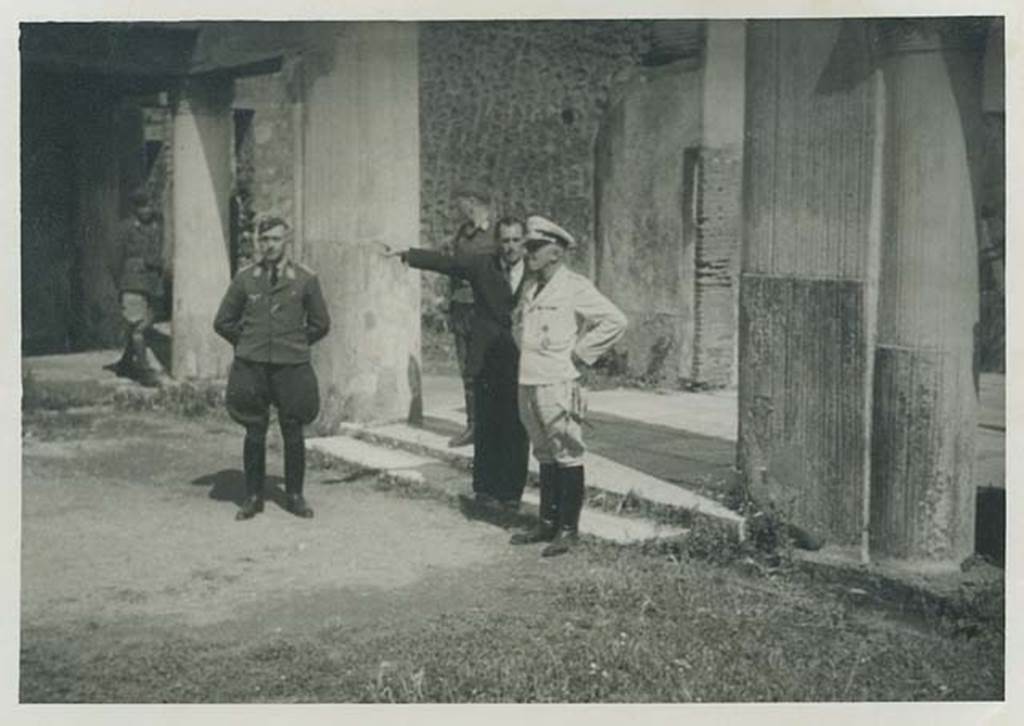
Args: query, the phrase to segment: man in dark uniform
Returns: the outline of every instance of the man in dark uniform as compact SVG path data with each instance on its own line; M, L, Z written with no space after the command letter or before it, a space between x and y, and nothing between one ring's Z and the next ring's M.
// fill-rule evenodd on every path
M279 217L264 217L257 226L258 250L262 255L260 262L241 269L234 277L217 312L213 329L233 345L235 355L229 376L226 397L229 415L246 429L243 451L246 497L235 519L246 520L263 511L266 445L270 405L276 406L284 445L284 473L288 510L300 517L311 518L314 513L302 497L305 469L303 426L313 421L319 412L318 382L310 362L310 346L326 336L331 323L316 274L283 254L290 227Z
M474 414L475 436L473 474L473 489L478 500L488 504L494 501L508 509L517 509L526 480L529 446L527 434L519 418L517 399L518 350L512 336L511 315L524 272L523 253L524 224L519 220L508 218L498 221L499 250L488 254L468 254L448 255L421 249L396 250L384 249L387 256L398 256L412 267L440 272L471 285L476 311L472 318L466 371L474 381Z
M131 196L132 216L121 223L107 263L118 289L125 328L125 348L121 358L112 368L119 375L133 378L146 387L159 386L160 374L153 367L146 339L163 295L164 274L162 229L146 190L138 189Z
M472 285L463 277L451 276L448 298L450 325L454 335L458 365L463 384L467 415L467 422L465 430L451 439L449 445L453 447L465 446L474 441L474 379L469 360L472 343L475 297ZM480 191L462 190L455 195L455 202L461 214L466 220L459 228L454 239L445 251L454 256L492 253L494 249L491 227L490 200Z

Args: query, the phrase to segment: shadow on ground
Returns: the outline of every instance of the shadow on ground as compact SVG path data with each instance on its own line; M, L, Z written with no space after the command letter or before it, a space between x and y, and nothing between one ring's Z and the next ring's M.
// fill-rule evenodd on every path
M209 497L217 501L231 502L241 506L246 496L244 473L237 469L224 469L217 472L199 477L189 482L194 486L201 486L210 487ZM267 501L271 502L286 510L286 494L283 486L284 482L281 477L273 476L267 476L264 488L264 495Z

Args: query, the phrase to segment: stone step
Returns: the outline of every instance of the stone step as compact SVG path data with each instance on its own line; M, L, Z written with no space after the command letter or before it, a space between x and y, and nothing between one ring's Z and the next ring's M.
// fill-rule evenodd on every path
M453 501L470 494L470 480L462 467L454 468L438 459L411 453L382 445L377 445L346 435L306 439L307 449L320 455L377 475L392 482L411 488L429 488L442 497ZM642 518L619 516L587 507L581 517L580 530L582 534L621 544L637 543L662 538L673 538L686 536L688 528L668 525ZM535 518L539 500L538 492L528 489L521 499L531 517Z
M707 518L733 531L739 540L745 539L744 518L714 500L592 453L586 455L586 477L589 498L606 495L621 503L630 499L648 505L654 518L663 519L656 515L660 509L680 516L668 517L674 521L681 519L685 525L694 518ZM341 433L353 438L438 459L464 469L472 468L472 447L449 448L446 436L429 430L401 423L371 425L347 423L341 426ZM536 483L539 472L538 463L531 457L529 464L531 479Z

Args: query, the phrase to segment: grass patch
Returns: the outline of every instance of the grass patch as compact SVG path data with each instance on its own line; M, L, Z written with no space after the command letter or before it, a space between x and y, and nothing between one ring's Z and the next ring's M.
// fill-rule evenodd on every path
M654 556L645 552L587 545L557 567L538 568L530 595L519 594L516 606L490 611L453 606L450 614L358 628L336 627L285 641L277 636L250 644L195 642L172 635L157 641L98 644L101 632L29 634L23 639L21 695L24 701L211 702L670 702L988 700L1003 698L1003 632L990 622L968 636L940 618L926 618L910 626L812 585L780 577L754 577L686 557Z
M165 385L155 389L135 388L119 388L113 396L113 404L120 410L136 412L149 411L161 411L188 418L198 418L225 411L225 388L223 382L185 381Z
M109 397L109 392L96 382L64 381L54 381L42 382L35 378L30 370L24 370L22 378L22 414L42 412L63 412L69 409L93 406L101 403Z

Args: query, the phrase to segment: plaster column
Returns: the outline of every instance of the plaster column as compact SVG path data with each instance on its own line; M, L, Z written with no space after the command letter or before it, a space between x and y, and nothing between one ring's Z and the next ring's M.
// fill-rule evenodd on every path
M752 493L763 505L774 504L785 518L849 552L850 557L866 558L867 498L870 468L871 347L879 185L880 146L878 132L881 87L871 61L871 40L867 23L859 20L756 21L747 23L745 186L739 324L739 464Z
M232 85L229 79L189 79L179 87L174 112L173 145L173 168L174 292L172 327L172 374L177 378L213 379L225 376L232 357L231 347L214 333L212 326L216 310L230 280L229 248L229 197L232 183L231 156L233 137L231 102Z
M420 220L419 121L417 26L412 23L339 23L318 25L311 30L313 47L303 60L304 92L303 179L301 185L303 254L319 275L333 321L331 333L316 347L315 362L322 390L322 410L318 428L329 433L343 420L375 421L415 419L421 415L420 378L420 272L407 270L398 260L381 258L377 241L406 248L418 244Z
M976 396L973 374L974 336L979 306L976 221L968 141L980 118L980 44L963 22L892 20L877 23L886 93L884 196L875 370L871 507L871 552L904 559L957 563L973 551L975 486L973 481Z

